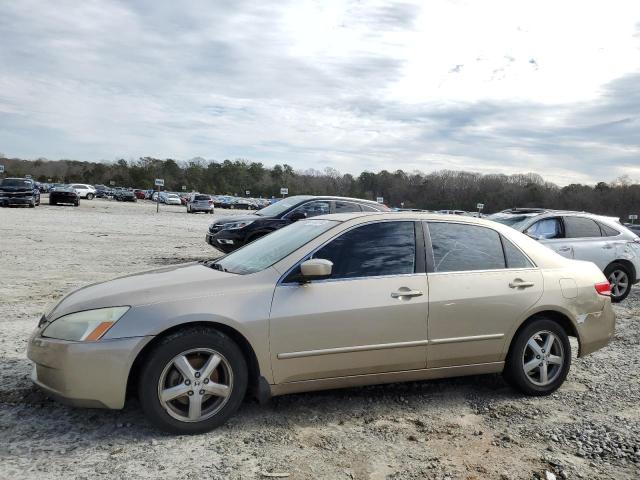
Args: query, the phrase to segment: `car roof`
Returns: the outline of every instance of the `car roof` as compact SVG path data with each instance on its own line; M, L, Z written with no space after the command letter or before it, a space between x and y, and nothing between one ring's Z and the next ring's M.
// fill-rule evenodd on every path
M315 200L339 200L370 204L377 205L383 205L375 201L366 199L350 197L332 196L319 195L321 196L307 195L294 195L296 196L286 197L289 199L294 198L300 201Z
M487 219L460 215L423 212L381 211L375 212L357 212L332 214L310 217L310 220L322 218L323 219L344 222L359 218L368 217L377 217L385 220L390 219L406 220L443 221L449 221L459 223L465 223L483 225L496 229L501 229L502 225Z

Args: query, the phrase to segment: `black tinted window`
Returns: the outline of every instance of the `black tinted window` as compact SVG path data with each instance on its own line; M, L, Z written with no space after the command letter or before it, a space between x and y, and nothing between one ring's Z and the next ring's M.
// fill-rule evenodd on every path
M302 212L306 214L307 218L313 217L315 216L329 214L330 212L330 205L329 201L311 201L313 202L308 202L295 209L294 212Z
M315 253L312 258L323 258L333 262L333 269L331 278L347 278L407 274L414 273L416 257L415 231L413 222L381 222L361 226L347 232L330 242Z
M337 201L335 203L335 213L341 213L360 212L361 210L360 206L357 204L349 202Z
M611 227L608 226L601 223L599 223L600 228L603 236L616 236L620 234L620 232Z
M429 229L433 251L435 271L442 272L497 269L505 269L505 261L499 234L488 228L472 225L438 222L429 222Z
M520 250L516 247L508 240L504 237L502 237L507 268L530 268L534 266Z
M210 197L207 195L195 195L194 197L194 201L203 200L210 200Z
M597 237L601 237L601 232L597 223L593 220L585 217L568 216L564 217L565 233L565 238L576 238Z

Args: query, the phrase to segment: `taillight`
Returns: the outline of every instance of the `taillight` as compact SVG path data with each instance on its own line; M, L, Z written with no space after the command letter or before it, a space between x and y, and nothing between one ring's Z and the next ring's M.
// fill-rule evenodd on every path
M595 284L595 289L599 295L607 296L611 296L611 285L607 282L601 282Z
M213 201L211 200L209 200L208 203L209 205L213 205Z

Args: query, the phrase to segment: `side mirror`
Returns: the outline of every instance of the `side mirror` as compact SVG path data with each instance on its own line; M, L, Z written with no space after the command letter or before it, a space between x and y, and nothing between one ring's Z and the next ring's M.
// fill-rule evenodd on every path
M291 215L290 214L288 218L293 222L303 219L307 218L307 214L305 212L299 211L295 211Z
M331 275L333 264L331 261L324 259L308 259L299 266L301 271L300 278L303 281L307 281L327 278Z

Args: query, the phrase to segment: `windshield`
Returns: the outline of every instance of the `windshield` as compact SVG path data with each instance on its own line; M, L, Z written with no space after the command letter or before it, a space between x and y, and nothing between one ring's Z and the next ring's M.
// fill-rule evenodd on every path
M336 226L339 222L328 220L317 220L313 219L299 221L263 237L228 255L213 264L214 268L238 274L248 274L261 271L274 264L323 233Z
M490 215L488 218L499 223L509 226L517 230L521 231L524 226L528 223L531 218L540 215L538 214L523 214L519 215L509 214L499 214Z
M305 200L312 198L314 198L310 196L293 196L279 201L256 212L256 215L265 216L277 216L292 207L300 203Z
M33 187L32 182L31 180L17 179L4 179L0 184L1 186L6 187L34 188Z

